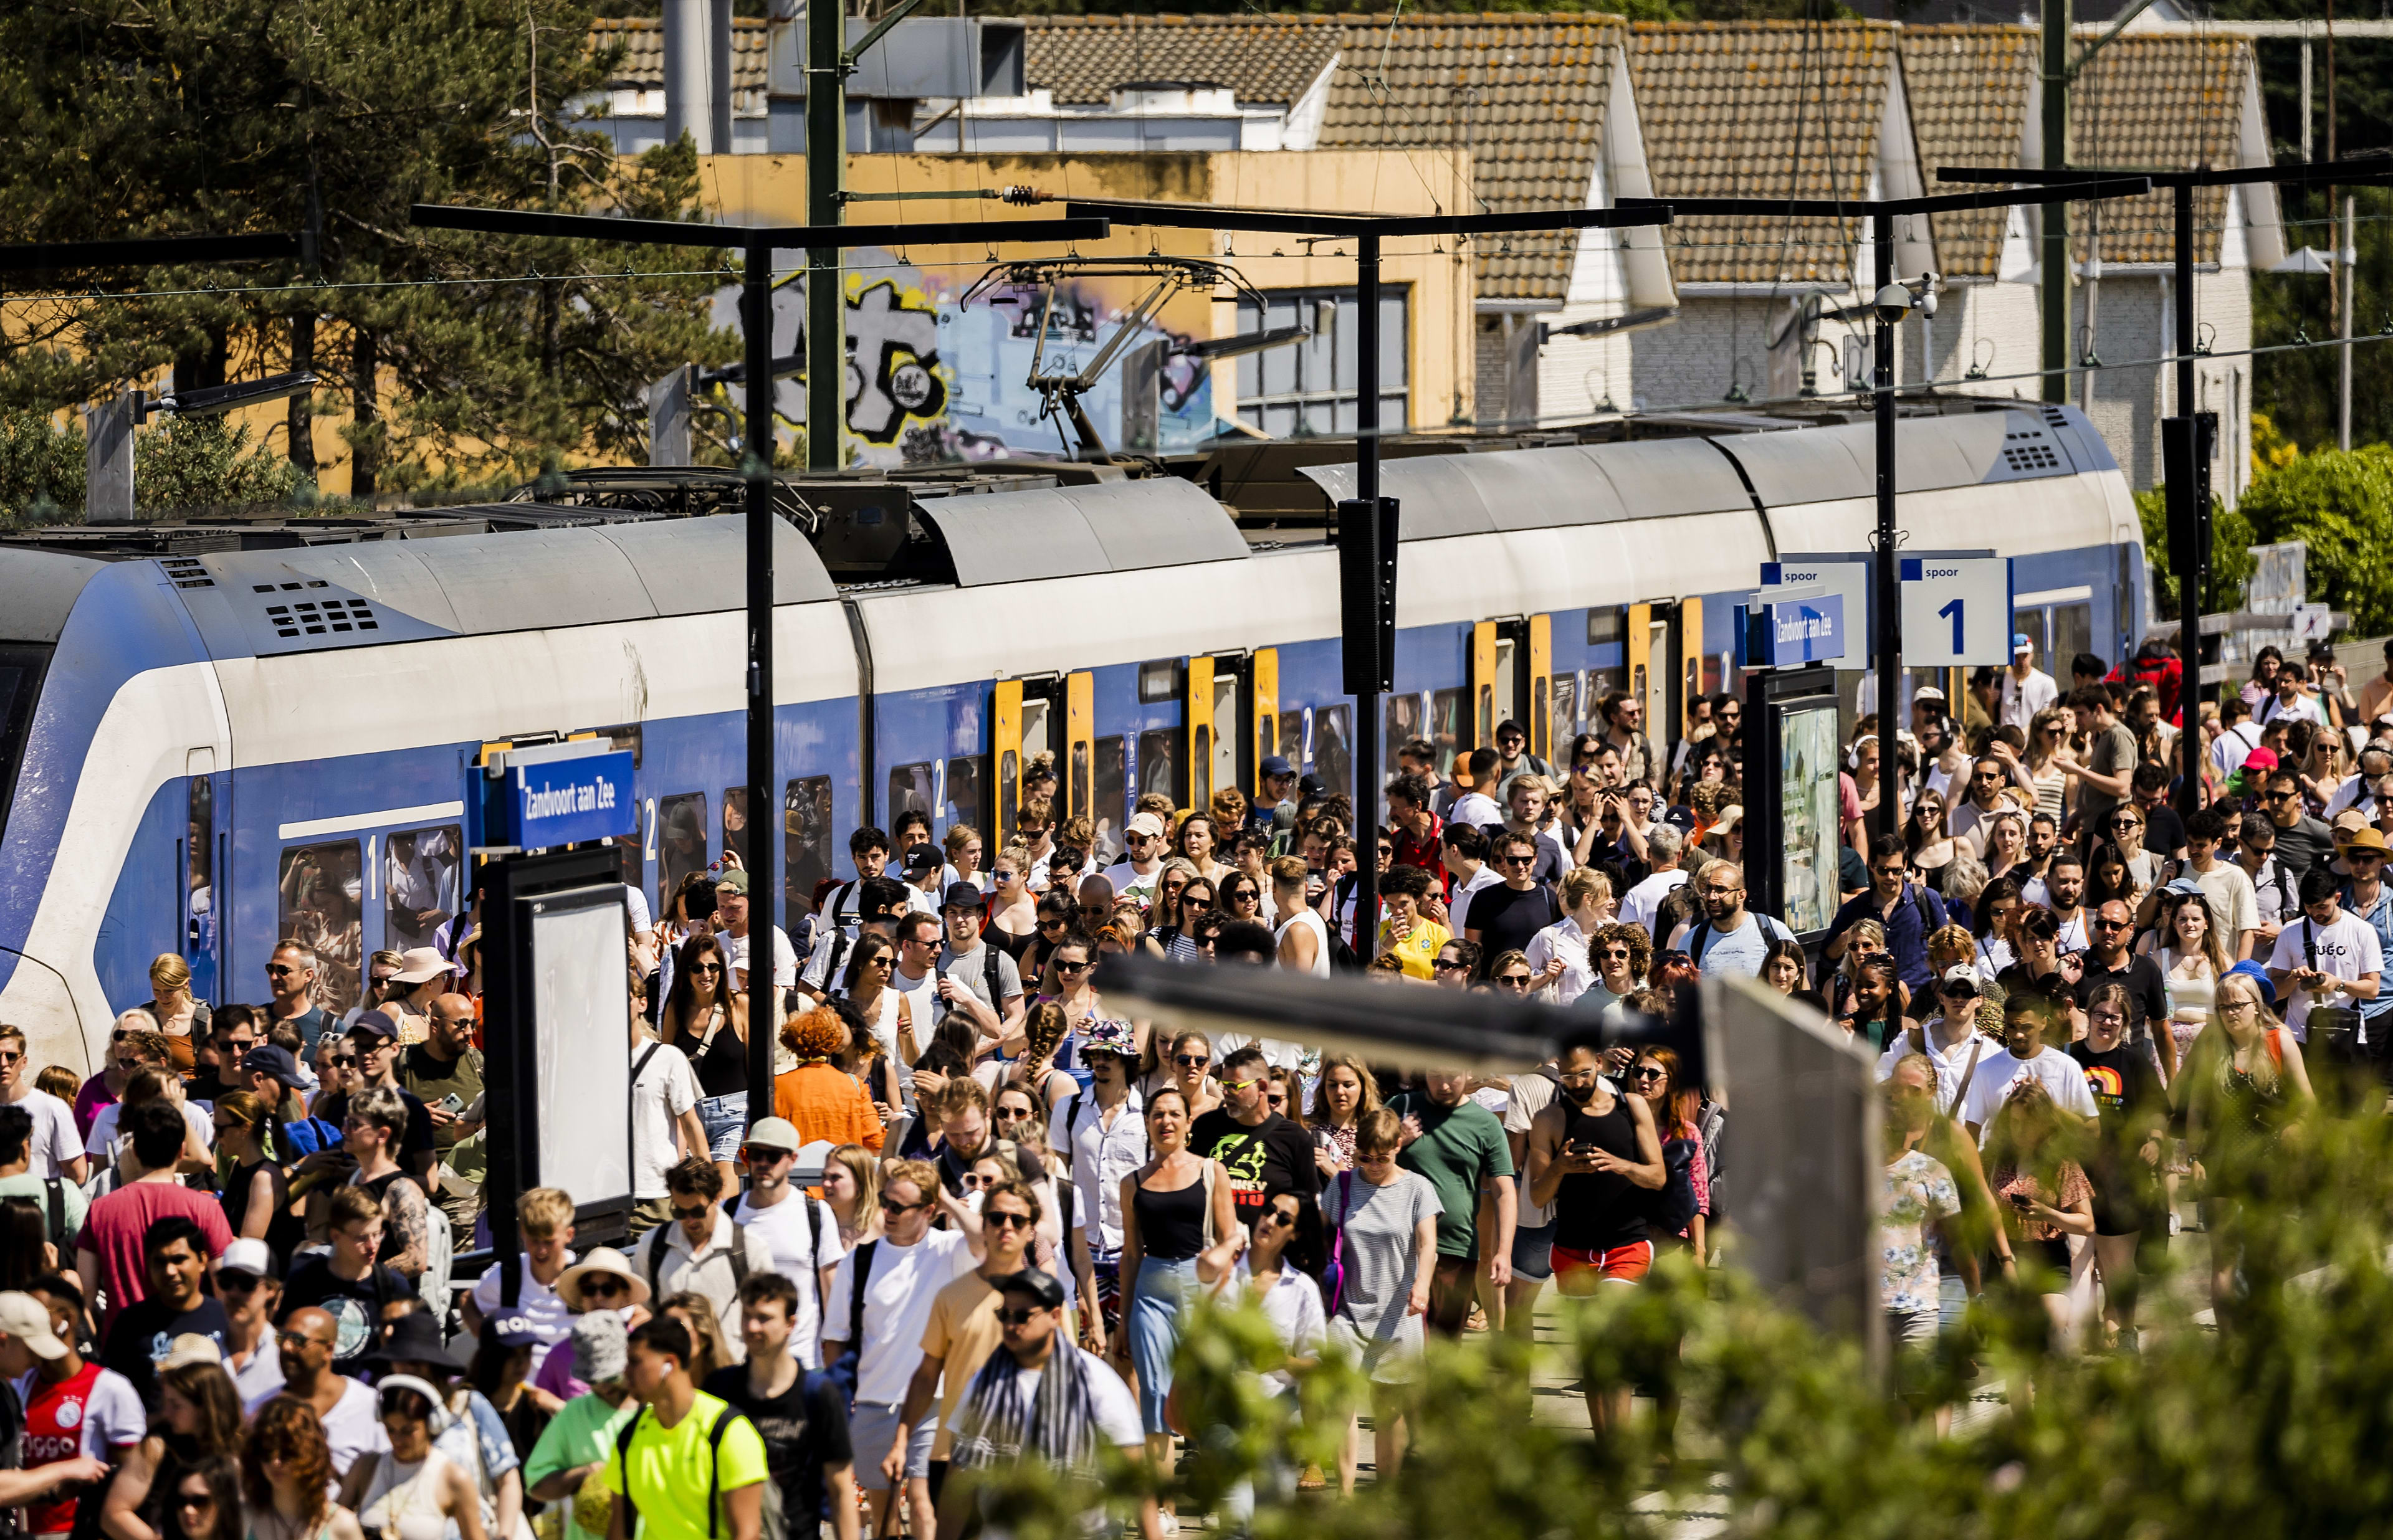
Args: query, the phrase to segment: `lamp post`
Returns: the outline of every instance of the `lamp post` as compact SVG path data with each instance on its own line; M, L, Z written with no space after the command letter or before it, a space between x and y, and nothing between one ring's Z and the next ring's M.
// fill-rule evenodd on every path
M743 255L741 294L746 418L740 466L747 489L746 571L746 849L742 855L751 886L750 1021L760 1024L774 1022L772 933L779 917L778 877L773 842L774 770L773 534L775 491L771 272L773 252L785 249L836 252L850 247L993 241L1058 241L1105 238L1108 228L1104 218L954 222L874 226L744 227L419 204L412 212L416 226L495 234L739 250ZM761 1024L749 1035L749 1083L764 1090L749 1099L750 1124L770 1114L774 1034ZM811 402L822 385L817 378L808 392Z

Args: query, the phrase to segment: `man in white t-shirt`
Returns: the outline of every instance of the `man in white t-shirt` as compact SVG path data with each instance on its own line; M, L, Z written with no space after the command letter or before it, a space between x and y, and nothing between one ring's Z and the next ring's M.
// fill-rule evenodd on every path
M1481 890L1502 883L1503 878L1489 861L1489 842L1484 831L1467 823L1447 823L1441 834L1441 864L1451 880L1449 884L1447 929L1457 936L1464 933L1471 899Z
M1126 858L1109 868L1102 874L1110 881L1117 898L1133 898L1144 906L1151 902L1158 880L1166 846L1166 830L1162 820L1152 813L1138 813L1124 827Z
M573 1200L564 1190L546 1186L523 1192L517 1204L517 1229L522 1249L512 1299L508 1297L503 1266L492 1265L482 1273L460 1311L466 1335L477 1335L485 1320L503 1315L524 1319L538 1335L527 1377L536 1375L551 1348L568 1339L573 1312L556 1293L558 1280L576 1259L570 1245L575 1237Z
M858 1354L856 1398L849 1424L852 1449L887 1451L893 1443L908 1387L922 1354L921 1340L938 1290L977 1265L984 1252L978 1218L944 1194L935 1168L926 1161L898 1161L886 1168L880 1199L885 1228L881 1238L865 1242L838 1262L822 1325L825 1362L834 1364L850 1351ZM936 1521L928 1489L929 1459L937 1430L927 1418L912 1431L906 1466L908 1507L916 1535L932 1534ZM892 1495L890 1481L876 1460L857 1460L856 1477L870 1497L872 1532L880 1533ZM934 1213L943 1207L956 1229L932 1230ZM862 1309L857 1307L859 1273L862 1277Z
M16 1026L0 1024L0 1103L22 1108L33 1118L26 1151L30 1175L46 1181L61 1176L80 1185L88 1174L87 1160L70 1104L36 1088L24 1032Z
M2019 1084L2031 1080L2040 1083L2061 1112L2090 1121L2099 1114L2082 1067L2067 1052L2044 1045L2047 1024L2057 1018L2065 1022L2067 1006L2033 987L2014 990L2004 1002L2005 1052L1983 1055L1963 1103L1961 1115L1971 1134L1982 1144L1998 1111Z
M1676 827L1662 823L1654 829L1647 841L1648 857L1653 867L1653 874L1631 889L1619 904L1619 922L1641 925L1650 932L1667 894L1689 881L1689 874L1679 865L1683 836Z
M763 1243L772 1258L771 1270L791 1279L798 1296L791 1318L791 1351L807 1370L819 1368L820 1300L828 1295L834 1267L843 1255L837 1220L820 1201L798 1189L790 1180L804 1142L793 1125L778 1116L761 1119L749 1129L742 1153L750 1182L747 1192L726 1206L733 1221Z
M736 869L725 872L717 881L717 936L722 942L732 974L730 984L736 991L746 991L750 945L750 878L745 870ZM774 987L785 990L795 985L797 974L797 955L787 934L779 926L771 926Z
M2011 663L2000 679L1998 724L2017 726L2022 733L2027 732L2035 714L2059 701L2059 689L2053 677L2033 666L2035 644L2025 633L2014 633Z
M2267 969L2281 999L2287 1000L2283 1019L2297 1041L2308 1041L2308 1019L2313 1007L2327 1006L2357 1011L2360 1003L2377 998L2383 965L2381 943L2373 925L2341 910L2340 881L2322 866L2305 874L2300 882L2301 918L2288 920L2277 937Z
M2226 821L2215 811L2204 807L2187 821L2188 868L2178 881L2190 880L2200 888L2209 906L2211 921L2216 926L2230 959L2240 961L2252 958L2260 923L2255 887L2249 874L2231 858L2233 853L2226 847Z
M936 1020L939 981L937 964L943 932L942 922L936 915L910 909L897 920L892 933L896 948L888 985L908 1000L917 1043L926 1043Z
M679 1049L649 1038L644 1024L634 1020L632 1045L632 1152L634 1208L629 1220L630 1236L634 1240L670 1218L666 1174L681 1157L683 1150L705 1153L711 1146L696 1110L698 1085L687 1060Z
M1706 862L1693 880L1704 914L1700 920L1677 926L1666 946L1687 950L1703 976L1740 975L1759 978L1772 942L1795 939L1792 931L1778 920L1746 908L1746 889L1743 870L1737 863L1721 859Z

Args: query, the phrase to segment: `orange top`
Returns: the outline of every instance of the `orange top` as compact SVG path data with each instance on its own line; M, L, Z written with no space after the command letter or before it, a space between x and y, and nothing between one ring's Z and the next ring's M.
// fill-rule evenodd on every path
M877 1154L882 1148L885 1132L865 1088L854 1078L827 1062L805 1064L775 1078L774 1114L792 1123L803 1142L827 1141L834 1145L855 1143Z

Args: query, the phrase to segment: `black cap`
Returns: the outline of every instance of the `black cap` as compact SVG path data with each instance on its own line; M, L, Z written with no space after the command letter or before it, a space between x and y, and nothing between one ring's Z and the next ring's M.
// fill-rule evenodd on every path
M377 1010L364 1011L347 1027L346 1035L350 1037L370 1036L397 1040L399 1037L399 1027L386 1012Z
M286 1048L268 1043L254 1047L242 1057L239 1068L244 1072L268 1075L285 1087L294 1090L303 1090L306 1084L294 1057Z
M941 900L943 908L961 908L977 911L983 907L986 898L977 886L969 881L958 881L948 885Z
M1663 814L1661 821L1682 831L1692 831L1696 822L1692 811L1686 807L1673 805Z
M1061 1284L1048 1272L1033 1267L990 1280L992 1285L1000 1293L1023 1295L1041 1309L1059 1309L1065 1302L1065 1295Z
M914 845L906 855L904 868L909 873L932 870L944 865L944 858L937 847L926 843Z

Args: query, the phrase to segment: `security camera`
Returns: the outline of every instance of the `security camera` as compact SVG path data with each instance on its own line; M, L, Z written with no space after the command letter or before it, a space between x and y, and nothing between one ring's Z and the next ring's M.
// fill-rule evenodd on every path
M1872 309L1877 320L1890 325L1900 323L1913 307L1914 300L1910 291L1900 284L1890 284L1876 293L1871 303Z
M1916 303L1916 307L1923 317L1931 319L1936 315L1938 305L1938 296L1932 287L1922 294Z

